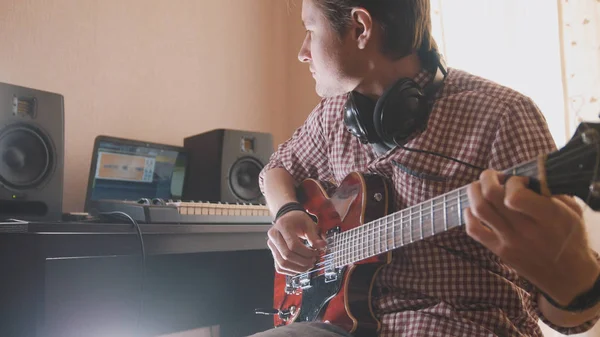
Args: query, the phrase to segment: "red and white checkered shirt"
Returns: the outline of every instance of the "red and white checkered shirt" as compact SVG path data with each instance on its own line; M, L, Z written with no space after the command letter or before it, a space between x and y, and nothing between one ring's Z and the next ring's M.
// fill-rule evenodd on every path
M395 250L392 263L384 267L378 275L373 292L373 302L376 313L383 323L381 336L543 336L538 324L538 317L561 333L579 333L591 328L595 320L571 329L555 326L543 317L537 306L537 290L483 246L468 236L462 226ZM503 170L533 159L539 154L555 151L555 146L543 116L532 101L516 91L456 69L450 69L443 88L439 91L425 131L407 143L406 147L437 152L477 166ZM291 138L279 146L260 176L261 189L263 175L266 170L277 167L284 167L298 183L309 177L338 184L352 171L377 173L392 179L398 210L427 200L470 183L478 178L480 170L432 155L407 151L399 148L378 157L369 145L365 145L345 130L342 111L347 95L322 100ZM414 80L422 86L431 80L432 75L423 70Z

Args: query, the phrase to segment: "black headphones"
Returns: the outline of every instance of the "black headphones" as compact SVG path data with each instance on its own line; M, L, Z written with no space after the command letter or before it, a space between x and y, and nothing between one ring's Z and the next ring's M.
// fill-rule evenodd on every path
M359 139L364 144L370 143L378 153L384 153L398 146L404 145L412 134L419 129L424 130L432 107L434 96L442 85L447 73L444 61L436 51L426 53L427 60L422 63L430 65L430 71L435 71L434 79L422 89L413 79L401 78L388 88L376 102L370 98L355 91L351 92L344 108L344 123L348 131Z

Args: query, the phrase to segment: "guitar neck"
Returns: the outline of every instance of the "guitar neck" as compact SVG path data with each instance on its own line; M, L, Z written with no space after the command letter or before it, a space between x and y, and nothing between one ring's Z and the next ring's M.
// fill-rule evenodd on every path
M334 254L333 262L337 268L360 261L424 239L464 224L464 213L469 204L467 193L467 185L424 202L380 218L348 231L337 234L334 240L334 246L332 250ZM538 174L537 161L533 161L503 172L508 175L522 175L536 178Z

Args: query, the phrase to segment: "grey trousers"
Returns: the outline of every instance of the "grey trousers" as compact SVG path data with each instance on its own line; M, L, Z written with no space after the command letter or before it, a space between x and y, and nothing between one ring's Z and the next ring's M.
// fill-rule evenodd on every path
M353 337L349 333L331 324L316 322L303 322L299 323L293 323L289 325L272 329L252 335L251 337Z

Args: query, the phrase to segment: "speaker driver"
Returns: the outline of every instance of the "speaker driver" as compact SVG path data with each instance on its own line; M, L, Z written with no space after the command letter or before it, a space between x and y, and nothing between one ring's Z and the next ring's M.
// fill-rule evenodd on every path
M9 189L18 190L39 187L52 170L52 156L51 147L45 136L39 131L31 126L21 125L10 125L0 132L0 182Z
M251 157L244 157L237 160L231 167L229 173L229 186L234 195L241 200L249 202L255 201L262 196L259 185L259 174L263 166L259 161Z

